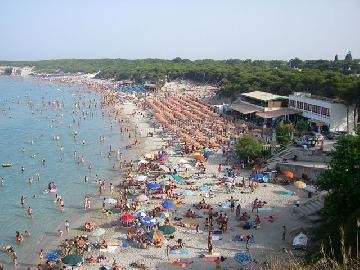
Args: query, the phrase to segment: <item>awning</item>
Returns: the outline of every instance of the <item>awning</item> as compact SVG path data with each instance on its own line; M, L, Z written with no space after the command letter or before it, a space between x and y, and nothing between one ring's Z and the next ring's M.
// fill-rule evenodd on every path
M267 119L270 118L275 118L286 115L299 114L302 112L294 109L286 108L287 109L282 109L270 111L262 112L258 112L255 114L259 117Z
M260 110L258 107L252 105L239 101L235 103L234 103L229 106L229 108L235 111L239 112L243 114L248 114L256 112Z

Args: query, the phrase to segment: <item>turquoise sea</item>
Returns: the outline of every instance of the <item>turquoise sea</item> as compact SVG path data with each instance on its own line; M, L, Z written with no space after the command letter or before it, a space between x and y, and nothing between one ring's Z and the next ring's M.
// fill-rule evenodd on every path
M98 93L79 88L29 79L0 77L0 163L13 163L11 168L0 168L0 176L4 180L0 188L0 247L9 244L14 246L19 257L33 248L47 234L55 233L59 225L64 224L65 220L77 211L82 211L83 199L86 194L97 194L97 187L94 181L96 173L101 179L106 179L108 183L120 173L113 170L113 166L116 161L116 154L111 158L106 157L110 147L115 151L119 149L125 159L129 158L125 148L128 143L127 138L120 133L120 124L115 122L108 114L105 109L100 108L101 97ZM65 201L65 211L62 215L58 204L54 203L55 194L43 194L51 180L57 184L58 193ZM30 231L31 237L20 246L16 242L15 232L19 231L24 234L25 229ZM9 263L9 259L7 254L0 252L0 260ZM33 210L33 219L28 218L26 210L29 205ZM20 198L23 194L26 198L24 209L20 204ZM77 161L82 155L85 161L79 165ZM89 184L84 183L84 176L89 176ZM102 144L99 139L101 135L105 136L105 140ZM28 178L33 178L32 186L28 182ZM92 170L90 173L87 166L91 163ZM37 172L40 176L40 181L37 180ZM45 166L40 162L45 159ZM63 146L63 153L59 150Z

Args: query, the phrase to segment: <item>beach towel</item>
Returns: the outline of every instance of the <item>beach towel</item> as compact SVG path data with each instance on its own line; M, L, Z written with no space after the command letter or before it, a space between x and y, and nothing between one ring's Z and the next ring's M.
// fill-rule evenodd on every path
M108 246L107 248L107 252L110 253L114 253L115 251L118 247L119 246Z
M177 183L184 184L184 179L182 178L178 175L172 175L173 178Z
M223 231L221 230L212 230L211 232L210 230L211 234L215 235L219 235L223 234Z
M272 211L272 208L268 207L261 207L263 208L258 208L258 211L261 212Z
M201 255L201 257L202 257L204 261L209 262L215 262L219 260L220 260L221 256L220 257L220 253L214 253L212 254L208 255L210 254Z
M188 250L183 250L179 249L181 250L170 250L169 254L179 254L186 255L190 253L190 251Z
M197 234L196 231L197 230L186 230L185 233L196 234ZM201 230L200 231L199 229L198 234L202 234L205 232Z
M220 235L213 235L212 238L213 241L217 241L222 240L222 236Z
M174 260L170 262L172 265L180 266L180 267L184 268L188 266L194 262L192 260L191 262L178 260Z
M296 194L294 192L286 191L272 191L275 193L279 195L286 196L292 196Z
M227 201L220 206L223 208L230 208L231 203L228 201ZM234 201L235 206L239 204L239 201Z

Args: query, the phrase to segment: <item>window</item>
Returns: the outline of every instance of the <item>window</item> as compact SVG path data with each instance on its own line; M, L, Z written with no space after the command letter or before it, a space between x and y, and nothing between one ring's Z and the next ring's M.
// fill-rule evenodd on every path
M330 117L329 108L327 108L321 107L321 115L323 116Z
M304 107L303 108L304 103L303 102L299 102L299 106L298 107L299 109L303 109Z
M315 105L313 105L312 108L312 112L318 114L320 114L321 110L319 109L322 107Z
M295 101L293 100L289 100L289 106L291 107L295 107Z

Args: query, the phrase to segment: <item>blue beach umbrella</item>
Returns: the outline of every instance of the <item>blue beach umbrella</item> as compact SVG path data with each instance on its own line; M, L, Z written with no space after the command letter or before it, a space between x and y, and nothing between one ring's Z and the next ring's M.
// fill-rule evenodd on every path
M214 153L210 151L206 152L204 152L203 156L204 154L204 157L208 158L209 156L214 155Z
M157 190L160 189L160 185L158 183L152 182L151 183L147 183L149 184L147 185L149 189L153 190Z
M51 261L55 261L59 259L60 259L60 255L56 252L51 252L47 254L45 258L47 260Z
M166 209L170 209L175 208L175 206L173 202L174 201L165 201L162 203L162 207Z

